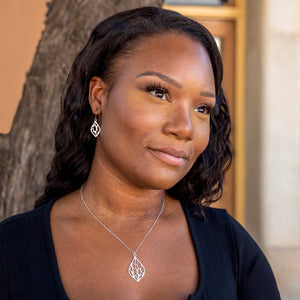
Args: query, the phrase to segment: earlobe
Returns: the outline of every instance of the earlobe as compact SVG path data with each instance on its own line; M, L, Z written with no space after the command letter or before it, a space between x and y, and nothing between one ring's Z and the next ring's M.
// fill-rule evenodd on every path
M89 101L91 108L92 111L95 115L101 113L103 105L104 100L105 102L107 91L107 87L106 83L99 77L95 76L91 79L89 86Z

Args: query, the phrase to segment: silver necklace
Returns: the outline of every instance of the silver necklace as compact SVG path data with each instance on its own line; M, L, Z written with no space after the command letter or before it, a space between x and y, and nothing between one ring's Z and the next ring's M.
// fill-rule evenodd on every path
M138 282L144 277L145 273L145 268L141 261L137 258L137 252L143 243L154 227L161 215L164 209L165 199L164 197L163 201L162 206L159 213L156 218L149 230L148 230L143 238L135 250L133 250L129 247L115 234L103 223L100 221L90 209L84 199L83 196L82 189L83 191L83 184L80 189L80 193L81 199L84 205L92 217L111 234L121 243L132 253L133 257L133 258L128 268L128 272L129 276Z

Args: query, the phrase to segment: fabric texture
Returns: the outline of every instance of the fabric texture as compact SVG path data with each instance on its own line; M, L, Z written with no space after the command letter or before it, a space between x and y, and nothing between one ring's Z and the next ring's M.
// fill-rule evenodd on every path
M263 253L255 242L241 225L223 209L205 208L206 220L202 219L198 216L192 214L188 207L184 209L193 241L197 258L200 279L198 287L195 293L189 296L190 300L200 299L205 300L276 300L281 298L271 269ZM68 298L64 290L59 273L50 227L50 211L54 200L29 212L12 217L0 223L0 300L41 299L46 300L60 299L67 300Z

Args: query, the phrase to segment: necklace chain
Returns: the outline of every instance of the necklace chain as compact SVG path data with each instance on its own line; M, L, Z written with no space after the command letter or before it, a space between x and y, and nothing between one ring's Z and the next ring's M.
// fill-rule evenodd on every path
M81 199L84 205L92 217L102 226L111 234L121 243L134 255L132 256L136 256L136 253L139 249L156 224L162 213L164 209L165 201L165 197L163 200L162 206L155 220L148 231L147 231L145 235L135 250L133 250L129 247L114 233L101 221L95 215L88 206L83 196L83 184L80 189L80 193Z

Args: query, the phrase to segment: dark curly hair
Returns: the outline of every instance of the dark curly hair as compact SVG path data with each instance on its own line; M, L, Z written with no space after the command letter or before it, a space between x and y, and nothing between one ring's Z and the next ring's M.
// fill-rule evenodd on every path
M208 30L200 24L176 12L154 7L144 7L115 14L99 23L93 30L87 43L75 59L67 80L63 97L62 111L55 137L56 154L52 162L51 169L47 176L47 185L43 195L35 202L36 207L54 198L59 198L79 188L88 177L95 150L96 140L90 133L91 120L93 120L93 115L88 101L90 80L96 76L108 81L112 79L114 74L114 67L121 56L134 50L135 43L142 38L169 32L178 32L186 35L204 46L210 58L214 74L216 98L216 105L211 115L210 124L210 139L207 148L197 159L193 166L186 176L167 192L171 196L179 200L184 204L199 208L206 206L220 198L222 194L222 186L224 175L230 164L232 157L231 146L229 138L231 125L228 106L221 85L223 74L222 59L214 39Z

